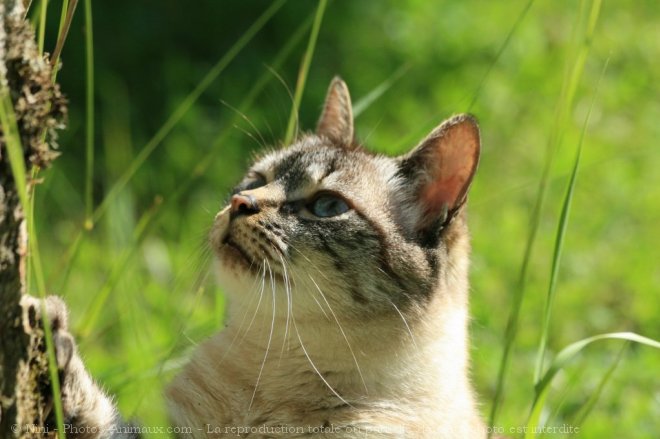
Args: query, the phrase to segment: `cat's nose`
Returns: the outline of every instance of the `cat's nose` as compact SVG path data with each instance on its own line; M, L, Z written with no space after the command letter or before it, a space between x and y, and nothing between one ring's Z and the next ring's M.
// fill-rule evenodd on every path
M231 197L231 209L230 214L232 218L241 215L250 215L259 212L259 207L256 200L252 195L246 194L236 194Z

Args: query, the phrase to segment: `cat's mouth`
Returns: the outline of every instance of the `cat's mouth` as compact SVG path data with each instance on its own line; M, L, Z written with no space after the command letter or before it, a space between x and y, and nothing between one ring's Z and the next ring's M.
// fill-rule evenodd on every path
M239 259L245 262L250 265L254 265L255 261L244 248L228 235L222 243L223 247Z
M275 262L269 257L258 258L247 248L241 244L229 234L222 241L221 249L224 254L222 259L227 258L231 263L238 264L244 269L257 276L262 276L266 275L271 276L275 280L284 281L284 277L279 268L280 264Z
M257 227L246 224L236 224L231 221L228 206L216 215L215 222L210 235L211 244L221 262L229 267L239 268L257 276L263 276L267 274L279 280L285 277L281 274L285 271L283 265L282 250L261 227Z

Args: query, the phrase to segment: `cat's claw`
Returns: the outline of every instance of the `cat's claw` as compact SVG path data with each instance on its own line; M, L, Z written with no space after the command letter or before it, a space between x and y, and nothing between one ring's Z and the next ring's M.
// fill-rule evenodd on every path
M49 326L51 330L57 364L60 374L61 400L65 419L71 421L75 427L88 433L81 436L87 439L108 438L112 437L111 429L120 419L113 403L95 383L85 368L81 358L78 354L74 338L68 331L68 311L66 305L62 299L56 296L50 296L43 300L25 294L21 300L24 316L23 321L27 332L43 327L44 323L42 316L44 312ZM47 402L46 407L52 407L51 402Z
M29 325L32 330L43 325L42 313L45 308L47 320L52 332L52 338L54 344L58 369L62 371L66 370L75 352L75 343L73 337L68 331L68 310L63 300L56 296L49 296L43 300L25 294L21 299L21 305L26 315L24 319L25 324Z

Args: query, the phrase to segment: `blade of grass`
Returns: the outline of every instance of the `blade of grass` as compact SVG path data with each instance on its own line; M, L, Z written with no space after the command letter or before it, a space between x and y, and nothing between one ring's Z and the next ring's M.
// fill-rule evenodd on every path
M546 372L535 387L535 396L532 405L527 423L527 429L525 435L525 439L531 439L535 437L538 430L540 417L552 382L557 373L561 370L578 354L591 344L597 341L611 339L619 339L637 343L660 349L660 342L631 332L622 332L618 333L611 333L601 334L577 341L563 349L555 358Z
M78 1L79 0L71 0L71 4L69 4L69 0L64 0L62 6L60 17L56 47L50 61L53 68L52 71L52 82L54 83L56 80L59 69L58 70L59 59L73 18Z
M30 4L30 8L26 9L25 17L28 19L33 29L38 29L40 17L40 11L42 0L37 0L34 4ZM42 1L48 1L44 0Z
M410 64L406 63L399 67L396 71L377 86L370 92L356 102L353 106L353 116L356 118L367 109L385 93L407 72L410 70Z
M33 0L28 0L27 5L26 3L25 8L24 19L28 19L28 16L31 10L32 4L33 4Z
M44 49L45 33L47 13L48 4L48 0L42 0L41 2L38 32L38 50L40 54L43 54Z
M502 398L503 391L510 360L511 351L517 336L520 312L526 289L527 275L529 265L535 244L538 230L540 225L542 208L544 204L550 173L556 152L559 148L568 119L572 109L577 85L581 76L600 8L600 1L596 0L592 5L588 30L576 57L567 72L558 101L555 120L549 138L545 162L530 219L530 226L524 250L519 276L506 326L503 353L500 361L495 392L489 418L489 425L495 425ZM578 14L576 27L580 24L582 14ZM576 40L580 34L576 32ZM584 0L581 5L585 4Z
M62 36L62 31L63 31L67 14L69 4L69 0L63 0L62 5L62 7L60 15L60 20L58 30L58 40L61 34Z
M623 355L629 346L630 342L625 342L622 346L614 360L606 372L603 376L595 390L592 391L586 403L582 406L571 424L575 426L581 426L593 409L601 395L606 385L623 358Z
M108 206L108 202L116 196L128 183L137 171L156 148L184 116L202 94L215 80L270 19L282 6L287 0L277 0L267 8L228 51L211 69L200 82L179 105L157 132L142 149L129 165L124 173L110 189L103 200L95 210L92 216L92 221L97 222L105 212Z
M91 0L85 0L85 36L86 58L86 162L85 185L85 228L89 230L93 228L92 214L93 204L94 141L94 69L93 26L92 11Z
M6 86L3 84L0 90L0 121L4 135L9 161L19 198L21 204L25 213L26 217L29 217L29 201L27 191L26 169L23 154L20 137L13 108L13 104Z
M293 139L297 125L299 108L312 58L314 53L319 31L327 4L327 0L319 0L316 14L306 49L303 56L297 79L293 105L291 111L284 140L284 144L289 144Z
M537 356L534 379L537 382L542 372L544 364L553 303L555 295L561 257L565 236L576 180L581 158L584 140L601 81L607 67L609 60L606 62L600 77L596 85L592 99L581 131L579 140L569 182L567 186L558 225L555 241L549 284L543 311L543 320L540 341Z
M493 62L489 66L477 87L468 107L467 112L469 113L475 105L483 87L489 76L493 68L501 57L505 49L509 44L512 37L520 25L524 20L535 0L529 0L524 7L506 36L503 42L500 46L496 54Z
M63 5L62 13L65 17L64 21L60 20L60 26L58 34L58 37L55 48L51 57L51 66L56 67L65 43L73 18L78 2L78 0L71 0L70 3L66 2ZM57 70L55 67L53 70L53 79L55 79Z

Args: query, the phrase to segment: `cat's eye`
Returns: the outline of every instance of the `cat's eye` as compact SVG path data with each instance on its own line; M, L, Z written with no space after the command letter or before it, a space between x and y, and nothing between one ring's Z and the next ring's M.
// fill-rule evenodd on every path
M312 214L318 217L324 218L337 216L346 212L351 209L346 202L340 197L330 194L323 194L314 199L314 200L308 207Z

